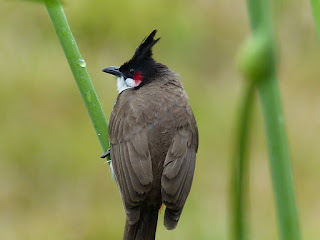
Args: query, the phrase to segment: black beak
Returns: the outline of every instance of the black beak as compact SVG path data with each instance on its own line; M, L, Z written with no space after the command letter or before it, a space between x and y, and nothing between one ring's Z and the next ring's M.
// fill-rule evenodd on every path
M112 66L110 67L104 68L102 71L106 73L108 73L116 76L119 77L123 76L124 75L120 72L119 67L116 67Z

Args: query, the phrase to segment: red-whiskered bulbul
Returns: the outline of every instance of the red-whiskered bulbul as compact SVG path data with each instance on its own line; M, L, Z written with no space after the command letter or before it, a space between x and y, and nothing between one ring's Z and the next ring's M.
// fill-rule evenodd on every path
M110 151L115 178L120 191L126 215L126 222L123 240L154 240L156 231L159 210L163 202L166 207L164 218L164 226L170 230L176 227L191 187L195 168L196 154L198 147L198 134L197 125L185 91L179 80L179 76L164 65L156 62L152 57L152 48L160 39L153 39L157 31L155 29L148 37L143 40L136 50L134 56L120 67L107 67L102 71L117 76L117 88L119 93L111 114L109 126ZM108 152L101 156L106 157Z

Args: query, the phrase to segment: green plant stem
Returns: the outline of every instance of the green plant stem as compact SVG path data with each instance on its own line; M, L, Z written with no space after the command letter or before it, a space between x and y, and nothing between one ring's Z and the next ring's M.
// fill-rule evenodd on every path
M268 4L266 0L247 0L248 7L253 34L262 33L267 39L264 51L266 50L270 53L266 52L259 57L265 58L265 64L269 66L263 75L259 75L259 79L254 79L257 83L258 90L264 116L268 147L270 167L276 204L280 235L280 239L285 240L296 240L300 239L299 221L296 207L292 173L291 168L285 131L285 125L281 105L278 85L276 76L274 54L274 50L272 38L271 22Z
M313 13L313 14L315 21L316 26L319 38L320 36L320 1L318 0L311 0L310 3L311 1L311 5Z
M237 133L235 144L235 152L232 170L231 198L232 204L231 213L232 225L231 229L232 239L237 240L243 240L248 239L246 234L247 228L246 223L247 209L246 211L247 190L246 192L248 186L247 182L247 178L249 174L248 169L248 150L250 130L250 125L252 117L252 109L253 109L255 86L250 82L246 87L244 93L243 101L240 107L240 112L238 120Z
M92 122L104 152L108 149L109 145L108 132L108 122L106 118L101 105L89 76L88 72L85 66L85 63L81 55L75 40L73 36L69 26L65 15L63 9L59 0L44 0L45 4L64 52L82 97Z
M279 223L281 240L296 240L300 239L299 221L296 208L292 175L284 125L284 121L280 101L279 91L277 81L275 75L273 75L268 79L260 83L258 89L264 115L268 142L268 147L273 185L276 201L278 219Z

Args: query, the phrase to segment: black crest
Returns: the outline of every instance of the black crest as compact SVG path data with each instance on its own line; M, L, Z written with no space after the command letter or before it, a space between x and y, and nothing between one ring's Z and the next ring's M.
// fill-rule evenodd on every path
M142 41L142 42L137 48L133 57L132 58L133 62L135 60L139 61L148 58L152 58L152 48L160 39L161 38L154 39L154 37L157 32L157 30L153 30L151 34Z

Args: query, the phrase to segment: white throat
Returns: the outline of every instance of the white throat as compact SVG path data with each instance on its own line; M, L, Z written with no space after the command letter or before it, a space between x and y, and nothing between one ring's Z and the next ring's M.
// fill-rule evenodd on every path
M129 78L124 79L124 78L122 75L121 77L117 77L117 89L119 93L119 94L123 91L127 89L132 88L138 86L133 79Z

